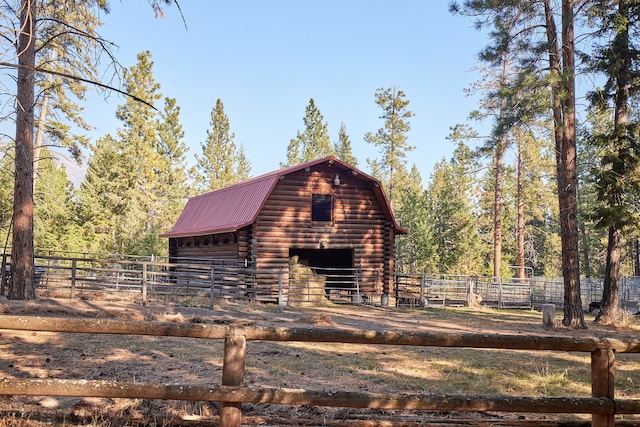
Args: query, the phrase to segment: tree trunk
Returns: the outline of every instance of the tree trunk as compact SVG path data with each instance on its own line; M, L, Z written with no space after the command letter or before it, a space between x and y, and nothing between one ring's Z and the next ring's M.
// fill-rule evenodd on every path
M600 311L595 320L600 323L607 324L615 324L619 318L618 299L619 289L621 248L622 236L621 230L610 227L608 234L608 240L602 302Z
M588 236L587 236L585 227L584 223L580 223L580 227L583 244L583 266L584 274L586 278L591 278L591 271L589 257L589 249L590 249Z
M525 269L525 257L524 244L525 240L524 236L525 230L524 220L523 185L523 171L524 167L523 163L522 144L519 138L518 143L517 179L517 207L516 205L517 213L517 276L520 280L526 278Z
M497 278L501 277L501 259L502 237L502 222L501 218L502 204L502 190L503 168L503 149L504 145L501 141L496 147L495 168L494 199L494 252L493 261L494 277Z
M49 88L44 89L39 118L37 125L37 131L34 143L33 161L34 165L33 182L34 193L35 195L36 182L38 178L39 167L39 163L41 159L41 152L44 139L45 127L45 123L48 112L48 107L50 96ZM52 49L49 59L52 63L56 59L57 55L56 51ZM49 87L53 81L53 74L48 74L47 81Z
M629 33L628 26L619 26L614 42L616 51L615 52L622 64L618 70L614 72L613 78L616 82L615 105L614 119L616 129L624 128L622 140L615 136L617 155L611 164L611 168L619 179L623 179L631 173L638 173L634 170L630 171L625 162L629 145L626 141L628 133L627 125L629 112L629 88L632 82L630 71L632 66L629 39ZM620 314L618 307L618 295L620 271L620 263L622 247L622 225L614 222L609 226L607 253L601 310L595 320L602 323L615 324L619 318ZM609 195L608 206L618 206L624 203L625 196L622 191L615 191ZM619 15L628 21L629 15L629 10L626 2L621 1L618 6Z
M562 0L562 62L557 42L558 38L550 0L544 0L550 69L553 76L552 95L554 126L554 134L556 149L556 162L560 216L560 226L562 249L562 266L564 282L564 312L563 325L574 328L585 328L580 291L579 258L577 216L577 193L575 119L575 74L573 16L574 0Z
M634 276L640 276L640 240L636 238L634 240L633 238L634 256Z
M20 25L21 30L18 40L17 108L16 121L16 137L14 189L14 219L11 267L11 281L7 297L11 299L35 299L33 224L34 207L33 196L33 150L35 67L35 20L36 2L25 0L21 0Z

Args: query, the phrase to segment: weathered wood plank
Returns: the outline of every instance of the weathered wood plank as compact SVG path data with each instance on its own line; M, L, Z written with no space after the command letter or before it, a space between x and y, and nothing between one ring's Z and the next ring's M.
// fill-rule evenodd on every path
M597 398L603 397L606 398L614 398L615 388L614 389L615 365L615 352L611 349L597 349L591 353L592 397ZM615 427L615 418L613 413L609 414L594 414L592 418L592 427Z
M244 379L244 375L246 352L246 340L244 336L238 335L232 333L225 338L222 380L222 386L241 386ZM240 427L242 420L242 402L222 400L220 410L221 427Z
M389 395L360 392L257 388L234 386L165 385L145 383L127 383L112 381L49 379L1 379L0 384L0 395L31 395L74 396L118 398L132 398L199 401L216 401L240 403L261 403L398 410L453 411L469 412L488 411L504 412L613 414L615 412L621 414L620 408L636 413L640 413L640 400L616 400L605 398L578 398L574 397L560 398L497 396L470 396L413 394Z
M337 328L279 328L247 327L234 329L237 334L245 336L247 340L320 342L367 344L454 347L510 349L517 350L543 350L593 352L598 349L614 350L620 353L626 352L640 353L640 340L621 340L613 338L592 338L495 334L412 332L403 332L383 330L348 330ZM96 333L167 336L181 337L219 339L226 337L230 331L229 327L210 324L199 324L138 321L114 319L85 319L54 317L24 316L0 315L0 329L42 331L75 333L85 331Z

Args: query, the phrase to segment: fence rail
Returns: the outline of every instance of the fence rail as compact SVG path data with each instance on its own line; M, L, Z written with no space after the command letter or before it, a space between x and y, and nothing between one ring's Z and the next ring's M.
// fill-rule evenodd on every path
M116 256L101 258L42 255L35 258L37 286L39 290L67 297L97 293L107 293L112 296L123 295L139 295L145 303L152 299L177 299L200 298L208 299L212 309L216 299L229 298L240 300L256 300L274 302L282 305L326 301L338 303L380 303L382 296L382 286L379 272L350 268L321 268L285 265L279 268L256 270L251 264L235 260L215 259L197 259L175 258L161 262L152 260L121 258ZM1 272L2 276L0 294L4 295L10 278L10 255L3 254Z
M423 306L430 305L482 305L497 308L523 308L540 310L543 304L552 304L561 309L564 305L564 284L562 278L531 277L527 279L465 276L414 274L396 274L394 291L397 305ZM619 301L620 306L631 311L638 311L640 306L640 277L629 276L622 279ZM591 302L600 301L602 297L603 283L602 279L581 278L581 293L583 309L587 310Z
M640 400L614 398L615 353L640 353L640 341L609 338L579 338L508 335L412 332L408 333L384 330L358 330L331 328L286 328L230 327L208 324L169 323L107 319L88 319L0 315L0 326L8 330L131 335L145 335L225 340L221 386L202 386L128 383L111 381L88 381L75 379L0 379L0 395L44 395L59 396L162 399L171 400L216 401L221 403L220 420L223 427L240 426L242 421L242 402L266 403L296 406L301 405L398 410L460 411L464 412L487 411L526 413L539 413L592 414L593 427L614 425L616 414L640 414ZM417 394L410 393L389 395L359 392L242 387L248 341L281 341L345 343L364 345L460 347L471 348L573 352L591 352L592 397L566 397L560 398L505 396L476 396Z
M284 305L324 302L387 305L390 297L382 293L381 277L378 271L353 268L321 268L287 264L278 268L257 270L249 262L227 259L191 259L185 258L155 259L114 255L101 257L79 256L39 255L35 259L37 285L40 291L66 297L98 293L141 297L142 301L187 299L194 298L208 299L211 308L219 298L267 301ZM483 305L496 308L513 308L540 309L543 304L552 304L561 309L564 304L564 286L562 278L533 277L522 280L511 278L417 274L396 274L393 295L397 306L423 307L427 305ZM621 284L619 305L625 309L640 311L640 277L624 277ZM583 308L588 309L590 303L602 299L602 280L582 278L581 285ZM2 254L0 295L4 295L10 276L10 254Z

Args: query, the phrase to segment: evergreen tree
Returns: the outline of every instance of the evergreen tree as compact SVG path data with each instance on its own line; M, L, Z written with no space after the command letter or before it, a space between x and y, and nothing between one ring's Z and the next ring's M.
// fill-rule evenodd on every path
M437 254L438 260L437 264L441 270L453 274L475 275L484 273L479 247L480 237L477 230L477 223L473 208L475 202L473 198L475 191L474 172L477 168L471 150L461 142L455 150L453 159L449 162L443 160L435 166L427 192L430 214L428 218L432 218L433 235L435 250L432 254Z
M13 207L13 181L14 177L13 168L14 168L13 159L5 152L0 158L0 233L1 244L5 253L10 252L11 242Z
M540 135L519 130L515 135L518 146L518 166L520 170L516 198L521 210L523 232L517 235L523 246L518 248L524 258L524 263L517 263L518 266L531 267L536 275L558 276L562 274L560 238L559 233L559 215L553 178L555 173L553 144L548 133Z
M77 220L73 186L67 178L64 166L58 166L47 149L43 149L40 169L35 192L35 214L34 233L35 247L39 248L44 251L60 251L75 252L83 249L82 237Z
M402 207L396 213L400 226L408 231L407 235L398 236L396 242L396 269L404 273L428 271L432 273L438 271L437 266L438 259L435 244L432 213L428 208L428 202L427 195L421 184L422 179L414 164L407 181L413 184L401 188Z
M640 93L640 71L636 65L640 57L633 35L636 34L640 21L640 6L636 1L620 0L600 2L593 8L601 24L601 31L606 35L611 34L610 42L607 42L596 51L594 69L605 73L607 80L605 87L597 91L593 98L597 108L608 109L611 102L613 106L613 123L604 134L594 134L594 143L601 151L600 167L595 170L597 195L600 205L596 208L594 216L598 221L596 226L608 229L608 244L601 309L595 321L614 324L620 320L621 314L618 307L618 301L623 233L625 229L636 227L640 222L635 203L640 193L640 179L638 172L640 163L639 122L631 120L630 98Z
M238 181L243 181L249 179L251 175L252 166L246 155L246 151L242 143L241 143L239 148L237 152L236 163L236 172Z
M581 157L578 172L579 185L578 194L578 208L580 219L581 244L580 249L583 275L587 278L604 278L606 258L601 256L601 248L606 247L606 240L607 230L595 226L597 220L593 214L598 206L598 201L596 183L596 177L592 172L600 168L600 148L594 145L593 135L602 135L606 134L611 125L610 112L604 109L592 109L588 112L586 125L581 130L579 137Z
M66 89L77 97L82 97L83 89L76 79L55 79L47 70L94 79L93 67L100 52L104 52L107 47L107 43L99 43L95 30L99 24L91 15L107 6L104 1L67 2L63 5L52 2L40 2L21 0L17 4L12 2L2 3L0 18L3 22L2 27L8 30L3 33L6 46L5 52L15 49L16 57L4 61L17 63L16 91L7 95L16 99L16 131L14 163L14 221L12 245L12 282L7 296L11 299L35 299L33 234L34 230L34 165L37 169L38 151L42 144L43 137L34 138L34 127L37 123L42 131L41 135L47 133L54 142L69 143L73 141L65 123L48 120L47 110L61 112L65 119L80 125L84 123L77 113L77 107L68 97ZM36 85L40 86L42 98L35 98ZM36 123L36 114L40 117Z
M149 105L127 98L125 103L117 107L116 117L123 122L115 137L108 135L96 143L85 180L81 187L80 197L85 228L94 233L102 244L102 250L114 253L147 254L149 236L155 236L154 220L159 204L166 201L162 199L163 183L158 177L158 171L162 170L163 160L158 153L158 132L156 111ZM138 54L138 62L124 73L126 91L152 105L162 97L159 91L160 85L154 81L152 73L153 65L149 51Z
M376 104L384 111L380 117L384 122L384 126L375 133L368 132L364 137L365 141L379 148L382 158L378 165L386 175L389 197L392 207L395 201L394 190L397 183L396 173L406 165L406 154L415 148L407 143L407 134L410 129L409 119L414 115L407 108L410 102L405 99L405 93L394 85L390 88L376 90Z
M281 167L291 166L335 154L328 133L328 127L320 111L316 106L313 98L311 98L308 105L305 110L305 116L303 120L305 127L304 133L297 132L296 138L290 140L287 150L287 163L281 163Z
M98 52L108 47L101 41L97 30L102 24L99 19L99 12L106 7L106 3L99 1L68 1L64 2L38 2L38 15L44 18L39 21L38 32L46 36L37 39L38 49L36 60L39 68L69 75L70 70L88 80L98 81L99 73L96 69ZM51 146L56 145L66 147L75 159L79 161L81 149L87 145L88 137L76 133L90 130L90 126L82 116L82 108L77 102L83 100L87 89L87 84L77 79L65 78L60 74L42 73L36 76L36 83L40 91L35 111L37 132L34 143L34 181L38 179L40 152L43 146Z
M34 115L35 95L34 97L36 54L35 44L36 22L36 1L21 0L19 32L17 43L18 62L16 100L18 107L16 111L16 135L15 140L13 209L13 228L11 274L12 278L7 295L8 299L36 299L34 255L34 228L33 167Z
M196 168L198 172L197 180L199 189L205 191L213 190L227 186L246 179L250 173L250 165L245 156L243 147L238 148L234 142L235 135L230 130L230 125L221 100L217 99L216 104L211 113L210 129L207 130L207 140L201 144L202 156L195 155L197 163Z
M154 243L148 247L147 253L166 253L166 239L158 240L155 236L161 233L170 231L181 212L190 193L190 185L188 181L186 156L188 149L184 141L184 132L179 118L180 109L176 104L176 100L172 98L165 98L165 104L163 112L157 120L158 138L157 152L160 158L158 194L158 199L150 225L151 231L147 240Z
M556 159L556 169L558 200L561 213L560 218L564 287L564 325L576 328L585 328L580 291L577 210L577 173L576 127L575 46L574 23L576 19L574 0L563 0L557 3L543 0L541 4L521 1L507 2L495 2L491 0L467 0L461 5L454 1L450 10L474 16L479 28L490 27L494 53L506 52L520 71L519 79L527 89L537 91L541 84L549 88L551 103L538 106L523 103L517 112L529 115L549 115L553 116ZM511 31L503 31L503 22L508 22ZM562 18L559 28L555 21L558 15Z
M97 140L92 147L92 155L88 163L87 173L81 185L78 195L80 205L79 212L85 243L84 250L88 252L116 253L123 249L119 243L120 235L123 231L119 224L120 218L124 216L127 209L129 191L131 187L132 175L136 171L129 169L128 163L122 161L121 156L122 149L120 142L114 139L110 134Z
M347 133L345 124L341 123L338 133L338 140L335 145L334 150L336 157L348 164L357 167L357 159L353 154L351 145L351 141Z

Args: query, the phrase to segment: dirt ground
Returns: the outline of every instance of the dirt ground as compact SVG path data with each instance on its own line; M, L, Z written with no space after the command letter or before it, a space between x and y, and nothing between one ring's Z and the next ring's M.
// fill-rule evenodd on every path
M0 314L95 318L109 318L171 322L211 323L227 325L289 327L310 326L403 331L469 332L566 336L637 338L640 324L631 316L627 325L620 329L589 322L587 330L571 330L561 327L553 331L543 329L541 313L531 311L506 313L488 309L421 309L344 305L327 305L307 307L286 307L281 314L276 305L253 303L223 303L214 309L158 304L141 305L133 302L84 299L42 299L35 301L9 301L0 296ZM222 344L190 339L21 332L2 330L0 318L0 378L38 378L103 379L142 383L221 384ZM0 396L0 426L83 425L107 426L126 425L217 425L218 408L216 403L143 401L128 399L115 399ZM252 386L322 389L329 387L376 392L393 392L393 385L376 377L352 379L345 377L327 361L337 353L322 347L308 348L269 343L250 343L245 382ZM335 409L297 408L244 404L243 410L250 425L341 425L349 419L352 425L402 425L397 419L389 424L365 424L364 418L370 419L371 414ZM336 356L359 352L343 345ZM420 419L403 417L407 425L419 425ZM392 414L377 412L378 419L391 419ZM373 363L362 354L362 364ZM309 421L294 424L294 419ZM388 350L378 353L388 357Z

